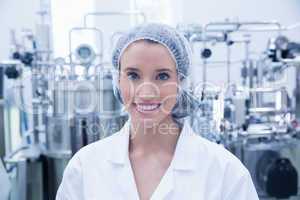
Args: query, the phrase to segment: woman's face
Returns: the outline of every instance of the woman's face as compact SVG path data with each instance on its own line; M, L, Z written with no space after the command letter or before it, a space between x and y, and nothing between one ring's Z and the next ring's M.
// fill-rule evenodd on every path
M172 119L170 114L176 102L177 91L178 87L178 82L176 69L176 65L167 48L158 43L153 43L142 40L133 43L126 49L121 58L120 63L121 68L120 71L120 77L119 81L122 98L126 109L129 113L132 120L139 123L141 122L153 125L158 124L167 119Z

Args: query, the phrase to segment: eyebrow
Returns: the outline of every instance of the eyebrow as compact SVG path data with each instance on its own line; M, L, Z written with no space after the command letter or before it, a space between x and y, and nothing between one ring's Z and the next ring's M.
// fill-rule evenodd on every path
M125 67L125 71L140 71L138 68L130 67L126 68ZM167 68L162 68L155 71L159 72L166 71L172 72L172 70Z
M158 72L167 71L171 72L173 71L167 68L164 68L162 69L155 70Z
M132 67L128 67L123 70L125 71L139 71L139 69L137 68Z

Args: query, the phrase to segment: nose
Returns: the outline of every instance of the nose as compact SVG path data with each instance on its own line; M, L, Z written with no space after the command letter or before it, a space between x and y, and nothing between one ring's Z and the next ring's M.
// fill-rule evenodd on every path
M136 89L136 95L140 98L145 100L148 99L153 99L159 97L160 92L158 86L155 84L151 82L142 82Z

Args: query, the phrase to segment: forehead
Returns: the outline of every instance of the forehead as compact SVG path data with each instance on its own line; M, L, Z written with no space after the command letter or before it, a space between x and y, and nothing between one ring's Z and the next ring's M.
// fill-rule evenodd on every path
M136 67L141 68L146 67L152 69L160 68L161 67L168 68L173 71L174 69L176 72L176 63L172 55L168 49L163 45L159 43L146 40L141 40L134 42L128 46L122 55L120 61L121 69L125 69L127 67Z

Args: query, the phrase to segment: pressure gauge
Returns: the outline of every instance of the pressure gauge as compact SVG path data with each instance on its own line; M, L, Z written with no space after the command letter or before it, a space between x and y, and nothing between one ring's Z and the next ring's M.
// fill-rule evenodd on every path
M79 45L75 51L76 58L81 62L79 63L86 65L86 64L90 64L94 61L96 56L94 51L90 45L85 44L81 44L80 47Z

